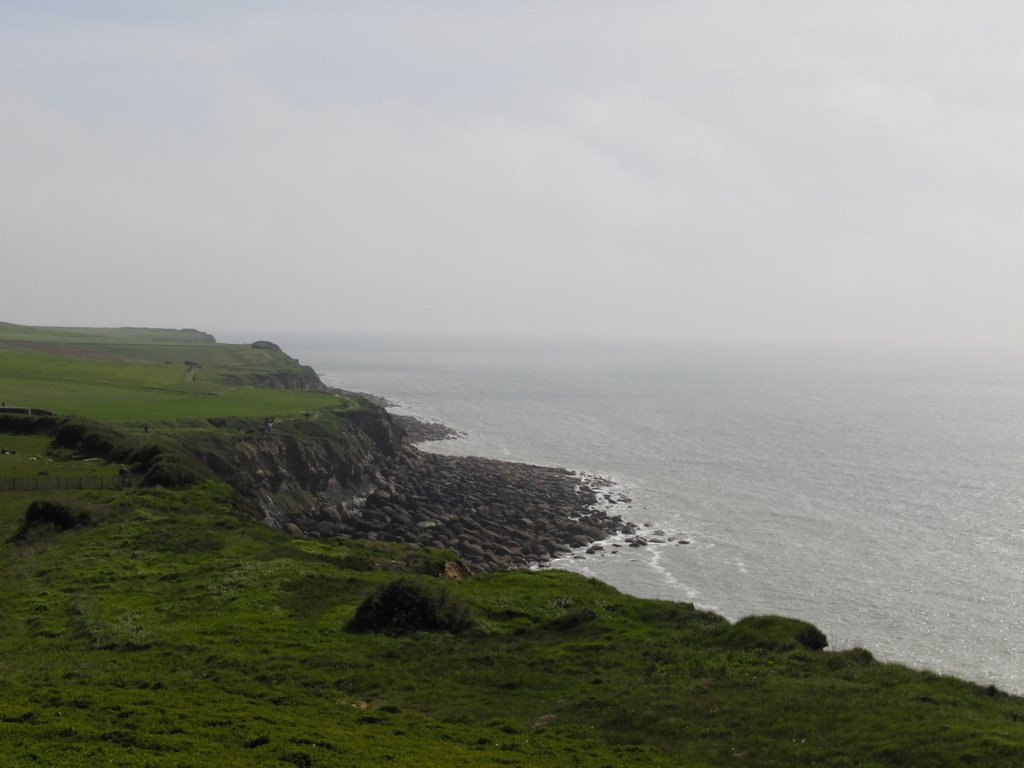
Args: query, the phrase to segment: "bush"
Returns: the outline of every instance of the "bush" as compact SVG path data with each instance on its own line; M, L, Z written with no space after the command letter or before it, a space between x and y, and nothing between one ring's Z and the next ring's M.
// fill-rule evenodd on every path
M465 604L452 597L443 585L420 579L404 577L378 587L362 601L347 628L354 631L373 631L394 634L403 634L418 631L440 631L457 632L469 628L472 623L469 609Z
M92 524L92 518L88 512L75 509L64 504L50 501L37 500L32 502L26 510L22 525L12 539L16 541L24 540L32 530L46 527L50 527L58 531L63 531Z
M77 419L73 420L69 419L60 426L55 435L53 443L54 447L72 450L83 456L100 458L110 461L124 461L132 451L133 445L129 438L110 426L96 422Z
M805 624L796 634L796 640L804 647L814 651L822 650L828 647L829 644L826 636L822 631L812 624Z
M50 435L56 430L58 422L57 418L53 416L38 416L4 413L0 413L0 432L11 434L26 435Z
M142 476L141 484L146 487L160 486L170 488L182 488L191 486L201 481L204 477L197 465L198 460L189 456L177 446L171 445L163 446L151 443L140 446L128 456L127 461L134 473Z
M804 621L777 616L750 616L742 619L730 628L726 635L728 644L732 647L741 648L753 648L776 651L789 651L800 647L818 652L828 646L827 636L814 625Z
M142 479L142 485L146 487L185 488L196 484L203 478L191 467L173 455L161 454L147 468Z

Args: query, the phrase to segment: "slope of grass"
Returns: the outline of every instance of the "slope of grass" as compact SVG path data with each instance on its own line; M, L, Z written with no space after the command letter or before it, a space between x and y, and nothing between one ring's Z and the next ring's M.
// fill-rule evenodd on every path
M158 387L128 386L77 379L13 378L0 367L0 393L7 404L46 409L59 414L73 414L108 422L134 422L223 417L231 416L261 418L273 416L297 415L346 402L353 407L361 407L351 400L344 401L334 395L298 390L274 390L249 387L206 384ZM10 358L0 350L0 366L5 365Z
M444 587L473 617L469 631L386 634L346 630L360 602L375 587L403 573L437 573L444 553L369 542L296 540L263 527L238 512L241 501L220 485L207 484L188 491L148 490L86 492L52 498L88 509L93 526L61 532L43 529L4 545L0 581L0 751L4 765L73 764L162 765L616 765L1019 765L1024 759L1024 702L968 683L874 662L865 651L814 652L799 641L804 623L775 618L733 624L687 605L634 599L596 581L561 572L514 572L478 576ZM3 493L0 497L0 537L7 541L17 530L30 497Z
M145 343L198 344L210 343L212 339L211 335L192 329L163 329L128 327L103 328L43 326L28 326L5 322L0 322L0 340L13 340L56 343L71 342L106 342L115 341L132 344Z
M99 335L95 329L80 339L72 333L53 329L39 329L36 340L27 345L9 328L0 330L0 399L8 405L38 408L100 420L119 422L169 420L195 418L294 415L327 407L362 407L358 401L319 392L296 389L270 389L243 385L247 380L257 376L292 375L300 378L311 374L296 361L276 349L242 345L165 343L161 344L122 342L115 331L110 339Z

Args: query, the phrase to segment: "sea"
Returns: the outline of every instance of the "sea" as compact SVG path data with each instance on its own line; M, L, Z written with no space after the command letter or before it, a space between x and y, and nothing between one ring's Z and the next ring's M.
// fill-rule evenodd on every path
M781 614L811 621L825 632L833 649L868 648L876 657L1024 694L1024 357L991 352L721 344L501 341L305 334L276 340L333 386L381 395L393 403L391 410L445 423L466 437L426 445L426 450L564 467L607 476L630 501L613 509L641 527L651 543L644 548L610 547L595 555L576 552L553 565L600 579L632 595L693 603L734 620L752 614Z

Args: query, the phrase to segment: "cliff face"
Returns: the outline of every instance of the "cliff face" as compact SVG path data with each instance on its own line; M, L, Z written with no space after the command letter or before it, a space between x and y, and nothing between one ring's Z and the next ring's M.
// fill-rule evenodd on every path
M278 421L272 427L254 428L250 421L229 445L209 446L203 458L209 467L257 505L263 521L273 527L313 538L350 537L400 542L451 550L479 571L521 566L542 562L611 535L634 533L636 529L620 517L595 508L602 497L607 503L629 502L601 491L601 479L581 477L562 469L479 459L444 456L417 451L398 422L382 408L370 407L363 411L344 413L323 411L307 418Z
M305 390L324 392L331 391L323 383L312 368L303 366L295 372L284 372L260 374L250 373L242 375L234 374L226 374L220 377L224 383L239 386L250 386L268 389L282 389Z
M629 501L605 492L600 478L584 478L562 469L423 453L412 445L418 440L450 437L457 434L441 425L426 425L410 420L404 424L364 396L361 410L346 411L328 409L264 424L242 419L212 419L217 434L204 436L205 447L198 450L207 466L255 504L263 522L292 534L316 538L350 537L408 543L453 551L480 571L523 566L551 559L610 536L635 534L634 527L604 506ZM313 371L297 364L293 369L248 373L244 383L267 387L299 389L326 389ZM283 354L269 342L258 342L252 346L276 354ZM628 545L639 545L639 536Z
M361 503L374 489L387 484L386 475L399 460L403 449L404 433L381 408L344 414L320 414L314 419L279 423L269 430L251 430L235 440L230 460L212 454L204 457L208 464L237 490L258 503L265 523L282 529L294 521L337 517Z

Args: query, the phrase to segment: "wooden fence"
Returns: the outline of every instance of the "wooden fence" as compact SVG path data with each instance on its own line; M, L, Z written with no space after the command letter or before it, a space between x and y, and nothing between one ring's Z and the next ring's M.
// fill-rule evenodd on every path
M60 476L0 477L0 492L9 491L77 490L94 489L111 489L122 487L122 483L117 476L90 475L76 477Z

